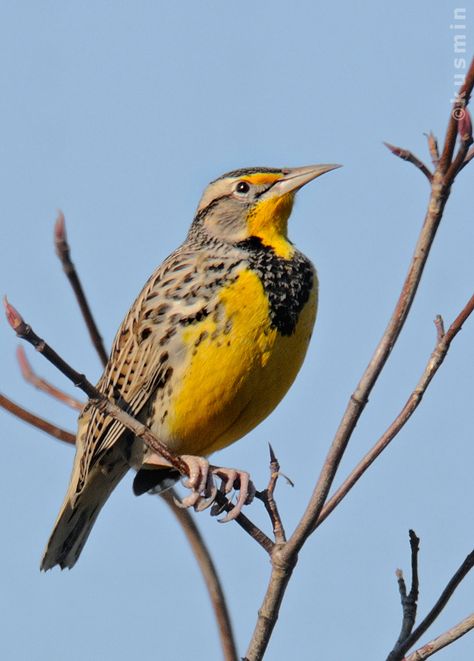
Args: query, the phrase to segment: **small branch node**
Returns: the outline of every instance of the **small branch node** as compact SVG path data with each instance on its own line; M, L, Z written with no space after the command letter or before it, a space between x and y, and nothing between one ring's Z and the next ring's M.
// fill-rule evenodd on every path
M437 314L435 318L434 322L437 333L437 343L438 343L444 338L445 334L444 321L441 315Z

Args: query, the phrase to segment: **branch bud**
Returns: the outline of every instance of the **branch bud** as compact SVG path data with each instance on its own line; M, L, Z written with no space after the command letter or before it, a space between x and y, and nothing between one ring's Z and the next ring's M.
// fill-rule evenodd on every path
M459 108L459 118L457 121L458 134L462 142L472 142L472 123L469 111L467 108Z
M19 332L20 328L25 326L25 322L19 313L8 301L7 297L5 295L3 301L4 303L5 311L8 322L12 328L15 332Z

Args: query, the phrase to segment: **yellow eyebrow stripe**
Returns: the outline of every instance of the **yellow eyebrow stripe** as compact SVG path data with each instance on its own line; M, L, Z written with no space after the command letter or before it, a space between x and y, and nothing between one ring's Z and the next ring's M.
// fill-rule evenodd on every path
M250 175L244 176L240 179L247 181L249 183L257 185L271 184L278 180L282 178L283 175L280 173L255 173Z

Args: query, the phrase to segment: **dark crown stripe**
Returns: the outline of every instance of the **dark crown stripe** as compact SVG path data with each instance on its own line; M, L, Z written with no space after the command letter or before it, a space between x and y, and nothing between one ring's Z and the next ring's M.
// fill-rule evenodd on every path
M213 181L218 181L225 178L236 178L248 175L259 173L265 173L280 174L283 172L282 169L277 168L259 167L253 167L249 168L243 168L228 172Z

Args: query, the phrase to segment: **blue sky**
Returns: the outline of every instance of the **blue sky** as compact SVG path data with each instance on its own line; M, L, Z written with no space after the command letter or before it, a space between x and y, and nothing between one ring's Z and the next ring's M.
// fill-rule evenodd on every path
M277 498L289 533L300 517L344 407L388 320L408 265L427 202L428 184L415 168L393 157L382 145L383 139L408 148L429 161L424 132L444 133L454 89L453 3L310 2L104 2L4 2L0 10L2 140L0 146L1 290L65 358L95 381L101 370L53 250L52 231L57 208L64 210L74 258L107 345L148 274L183 240L204 186L219 174L238 167L341 163L345 166L302 190L289 225L292 239L317 264L321 285L319 318L307 360L292 390L272 416L238 444L215 456L217 463L249 469L260 489L267 479L267 444L270 440L295 488L279 485ZM182 534L164 505L155 498L132 496L130 473L108 502L75 569L39 574L39 560L67 486L73 455L71 449L1 413L3 470L0 491L3 531L0 559L1 658L19 660L93 660L221 658L216 629L203 584ZM413 527L421 538L421 614L425 613L472 546L472 429L474 320L467 322L417 412L393 444L303 550L268 651L268 660L344 658L383 659L399 633L400 615L394 569L409 569L408 528ZM409 321L374 392L342 464L338 483L393 419L417 381L435 341L434 316L440 312L449 324L473 292L472 165L456 181ZM244 653L267 581L269 564L262 551L233 524L220 526L204 512L197 520L213 552L228 596L240 652ZM16 340L5 323L0 323L1 362L0 391L72 430L75 415L24 384L14 361ZM468 577L426 639L453 625L472 610L473 577ZM437 655L441 661L474 656L474 635ZM59 385L69 388L60 375L30 352L36 370ZM256 502L247 513L268 530L262 507ZM472 52L474 24L467 6L466 43Z

